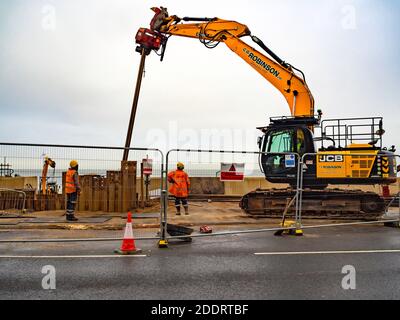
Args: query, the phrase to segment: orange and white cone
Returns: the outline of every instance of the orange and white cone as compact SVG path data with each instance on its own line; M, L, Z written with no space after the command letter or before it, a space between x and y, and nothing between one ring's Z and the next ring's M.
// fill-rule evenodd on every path
M128 212L127 222L126 225L125 229L124 238L120 249L116 249L115 252L116 253L129 255L127 254L135 254L140 253L143 251L140 249L136 248L135 243L134 236L133 238L132 220L132 216L131 212Z

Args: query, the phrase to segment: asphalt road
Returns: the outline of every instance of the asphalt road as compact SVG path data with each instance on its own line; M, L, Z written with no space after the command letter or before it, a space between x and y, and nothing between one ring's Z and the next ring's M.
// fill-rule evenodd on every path
M136 241L137 246L143 249L143 255L135 257L115 257L112 252L118 243L17 244L0 244L0 299L175 299L326 299L400 299L400 230L378 226L361 227L341 227L319 230L308 230L304 237L275 237L270 233L260 233L196 239L190 244L175 240L168 249L158 249L154 241ZM56 290L46 290L42 288L42 268L46 265L54 266L56 273ZM356 289L342 289L343 267L348 265L353 266L356 273L355 281ZM1 239L25 236L20 232L0 232ZM30 237L44 237L43 231L31 231ZM115 236L115 233L101 232L101 236ZM52 257L66 255L70 257Z

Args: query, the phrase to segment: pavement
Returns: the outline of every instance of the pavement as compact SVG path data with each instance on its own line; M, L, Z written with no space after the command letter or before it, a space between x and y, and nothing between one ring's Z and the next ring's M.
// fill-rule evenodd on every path
M269 233L244 234L195 239L190 244L179 240L171 241L168 249L159 249L155 241L136 241L136 246L142 249L143 253L137 256L121 256L113 254L113 250L119 246L120 242L38 243L18 243L10 244L0 243L0 299L96 299L175 300L198 299L217 300L316 299L400 299L400 229L379 226L347 226L322 229L310 229L301 237L276 237ZM36 238L111 237L120 236L120 232L111 230L0 230L0 239ZM46 274L45 266L55 267L55 290L47 290L42 287ZM355 289L345 290L342 285L350 265L354 270ZM156 229L147 228L134 231L149 236L155 235Z
M0 299L96 299L181 300L192 299L201 300L332 299L400 299L400 229L385 227L381 225L359 225L306 229L303 237L285 236L277 237L270 232L248 233L195 238L189 243L175 238L170 240L168 249L159 249L156 240L136 240L136 246L142 249L142 253L134 256L120 256L113 252L122 245L120 241L95 241L36 243L22 243L0 242ZM65 223L62 211L30 213L18 218L0 218L0 240L53 239L122 238L126 219L125 214L95 213L78 213L79 223ZM204 224L212 226L214 235L220 231L240 231L278 226L279 219L256 219L245 216L235 203L196 203L191 206L190 216L174 216L173 207L169 207L169 223L192 226L198 234L198 226ZM139 239L156 236L159 229L158 207L134 213L134 238ZM56 290L45 290L42 285L49 266L55 270ZM343 286L348 270L354 270L355 289L344 290ZM304 220L303 225L313 225L340 222L332 221ZM398 217L398 208L391 213L393 218Z
M125 227L127 214L126 213L92 212L77 212L76 215L80 221L71 223L65 221L64 211L43 211L41 212L33 212L24 214L0 212L0 230L39 229L78 230L121 230ZM174 207L171 201L168 208L168 222L173 224L191 227L198 227L202 225L208 225L213 227L220 226L229 226L246 225L250 228L262 225L265 227L276 227L280 224L280 219L261 218L254 218L247 215L240 209L237 202L196 202L190 203L190 215L176 216ZM145 209L138 209L133 212L133 229L150 228L158 228L160 224L160 207L159 204ZM343 222L336 220L313 220L303 220L304 224L310 225ZM394 215L398 215L398 209L394 208L392 210Z
M80 221L72 223L65 221L64 211L44 211L17 215L8 213L0 214L0 230L15 229L47 229L88 230L122 230L125 226L127 213L91 212L77 212L76 215ZM214 225L256 225L260 223L266 223L271 225L276 225L276 219L256 219L249 217L243 213L236 202L198 202L190 204L190 215L175 216L174 204L170 203L168 209L168 222L173 224L189 226ZM157 228L160 224L160 207L157 205L149 208L136 210L133 213L133 228Z

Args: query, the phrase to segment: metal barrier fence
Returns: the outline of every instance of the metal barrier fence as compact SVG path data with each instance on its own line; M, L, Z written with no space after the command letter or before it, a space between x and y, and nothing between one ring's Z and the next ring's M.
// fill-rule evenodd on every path
M297 192L299 206L297 212L296 221L298 225L304 228L302 224L303 197L304 187L304 175L305 169L307 165L307 158L315 158L312 161L316 162L317 153L307 153L302 156L298 164L299 179L298 190L298 194ZM343 157L344 160L347 157L357 157L356 161L360 161L360 159L368 157L371 162L366 164L360 168L354 168L355 170L362 171L368 170L373 164L376 156L371 154L363 153L345 153L335 152L334 155ZM387 219L372 221L374 223L396 222L400 222L400 199L399 201L399 212L397 218L391 220ZM394 163L396 164L395 158L400 158L400 155L382 155L382 157L390 158L394 158ZM355 222L357 223L351 223L351 225L359 225L372 223L370 222ZM345 226L350 224L348 223L342 223L338 224L335 224L335 226ZM325 225L321 225L317 226L312 226L315 228L319 227L323 227ZM387 215L387 208L385 208L385 215ZM368 178L366 174L365 176L366 180ZM380 166L378 170L382 170ZM397 174L397 168L395 168L396 172ZM392 201L395 201L395 197ZM345 163L345 161L342 162ZM381 172L378 173L381 174Z
M390 200L385 209L385 214L387 215L389 213L389 209L394 205L395 205L397 201L399 209L399 213L400 211L400 192L396 192L398 193Z
M162 204L161 191L163 187L164 156L160 150L145 148L129 148L129 157L127 162L121 161L125 148L119 147L31 144L0 143L0 156L6 159L9 169L14 170L12 175L0 177L0 187L26 193L26 209L32 211L65 210L65 175L71 160L77 160L79 164L79 178L81 186L81 191L76 209L82 212L99 212L120 213L126 216L127 211L134 209L156 210L162 212L161 208ZM55 170L44 163L48 157L55 162ZM143 158L147 164L152 160L152 167L142 168ZM0 197L0 207L4 202ZM52 188L42 187L51 184Z
M184 238L188 236L170 233L167 237L169 222L174 223L173 210L169 210L168 172L175 169L175 162L183 162L192 182L190 206L199 207L195 200L202 201L203 213L211 208L209 204L221 200L228 202L234 200L234 207L225 204L220 212L242 213L236 203L246 193L258 188L268 188L264 173L260 170L260 156L277 156L276 165L281 166L281 161L288 156L294 157L294 163L290 164L292 174L295 207L293 212L296 225L291 227L265 228L218 232L211 234L197 234L190 237L215 236L233 234L262 232L282 230L294 230L300 227L304 229L400 221L400 200L399 204L399 216L391 220L381 220L365 222L340 223L303 226L302 221L304 177L304 165L307 165L307 157L316 157L317 153L300 156L294 153L276 153L214 150L174 149L167 152L165 160L160 149L130 148L131 152L127 163L121 162L123 152L126 148L118 147L74 146L60 145L26 144L0 143L0 156L6 157L8 173L12 171L14 176L0 177L0 188L11 182L18 184L10 189L25 193L24 200L26 209L63 210L65 205L63 172L67 170L70 159L78 160L83 192L77 210L84 211L120 212L125 215L127 210L138 208L146 200L158 204L148 210L159 210L160 237L142 237L143 240L157 239L164 240L175 238ZM54 175L44 177L46 181L54 179L56 184L61 186L54 195L45 193L39 188L45 156L51 157L56 163ZM147 186L149 190L148 199L144 193L143 174L138 174L138 164L144 159L153 159L153 168L152 177ZM230 165L236 166L235 171L249 178L236 182L229 180ZM342 156L372 156L368 154L355 153ZM184 221L191 225L193 216L190 214ZM102 238L98 241L116 241L122 239ZM206 214L201 222L208 223ZM84 239L69 239L69 241L84 241ZM222 173L227 173L221 182ZM392 155L397 159L400 155ZM96 241L94 238L87 241ZM0 196L0 209L2 201ZM198 224L198 219L194 224ZM15 207L20 208L19 204Z
M298 166L300 156L295 153L275 153L240 151L212 150L184 149L174 149L167 152L166 157L166 173L164 177L164 206L162 236L162 240L183 237L168 231L168 224L174 222L175 213L171 214L174 210L168 210L169 206L170 197L167 189L170 185L168 179L168 172L176 170L175 164L182 161L189 176L191 185L189 201L191 207L202 207L203 216L201 220L196 220L197 224L207 224L208 221L213 220L215 225L215 216L222 213L233 213L233 217L244 216L238 204L243 195L256 189L265 188L269 185L264 174L260 169L260 156L272 156L276 166L286 165L285 160L291 160L290 166L293 172L294 185L299 185ZM299 205L297 201L297 188L294 189L296 203L293 214L297 217L297 209ZM224 208L219 208L210 204L224 200ZM190 215L184 218L191 225L197 217ZM230 175L232 167L239 179L235 182ZM286 198L282 204L282 213L287 205ZM231 221L216 221L221 224L229 224ZM233 234L236 232L225 232L222 234ZM221 233L213 233L208 236L218 235ZM257 232L256 228L247 232ZM202 205L198 205L197 201L202 201ZM233 201L233 206L228 204ZM173 169L171 163L175 163ZM181 215L186 214L182 210ZM282 184L287 187L287 183Z
M193 154L196 154L197 166L186 168L191 177L200 175L210 177L215 173L218 174L218 165L220 165L221 160L215 162L215 155L222 154L226 157L223 161L234 162L239 160L228 158L233 155L242 155L243 162L243 155L259 155L263 154L267 155L269 153L255 152L227 151L219 150L197 150L175 149L168 152L166 158L166 169L168 171L171 160L171 153L175 153L173 160L185 162L186 161L193 162ZM315 152L314 154L306 154L301 157L296 154L291 154L296 157L297 167L297 181L295 193L295 202L296 206L295 213L295 225L284 230L311 229L327 227L333 227L355 225L362 225L379 224L393 222L400 222L400 200L399 203L399 216L394 218L379 219L374 221L365 221L341 223L332 223L306 226L302 225L304 172L303 168L308 162L304 160L309 156L318 156ZM220 232L211 235L216 236L224 234L248 233L270 231L282 230L282 228L268 228L266 229L259 229L225 232ZM167 223L168 193L165 189L165 196L164 215L163 219L164 223L163 233L163 238L166 238L167 231L165 227ZM250 163L251 171L261 174L258 168L259 163L255 164L254 158L253 161L245 160L246 166ZM371 154L353 153L355 154L342 154L346 157L353 156L371 156ZM209 156L201 157L200 154L212 154L214 157L214 161L209 160L213 158ZM208 160L209 166L204 166L204 159ZM185 236L173 236L168 238L184 238ZM168 186L167 176L165 176L165 186ZM241 191L243 196L243 188L237 188ZM210 235L195 235L198 236L212 236ZM398 158L398 155L391 156ZM203 162L198 160L203 158ZM284 153L280 155L289 155ZM269 155L275 155L271 153Z
M26 194L24 191L20 191L12 189L4 188L0 188L0 215L3 215L11 212L12 213L17 213L19 212L24 213L25 211L26 198Z

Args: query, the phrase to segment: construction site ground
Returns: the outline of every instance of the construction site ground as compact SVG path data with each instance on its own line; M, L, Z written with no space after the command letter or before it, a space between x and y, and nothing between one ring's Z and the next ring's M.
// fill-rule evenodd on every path
M65 211L47 211L22 213L0 212L0 230L21 229L49 229L72 230L121 230L125 227L127 214L123 213L97 212L76 212L79 222L67 222L64 215ZM190 227L198 231L198 226L207 225L213 228L213 230L223 230L232 229L238 226L250 228L271 227L277 227L280 222L280 218L254 218L247 215L240 209L237 202L196 202L190 203L190 215L185 215L177 216L172 202L169 202L168 211L168 223ZM154 206L133 211L133 229L158 229L160 224L160 206L158 204ZM337 220L329 220L305 219L302 221L304 225L313 225L342 222ZM394 215L399 211L394 207L392 210Z

